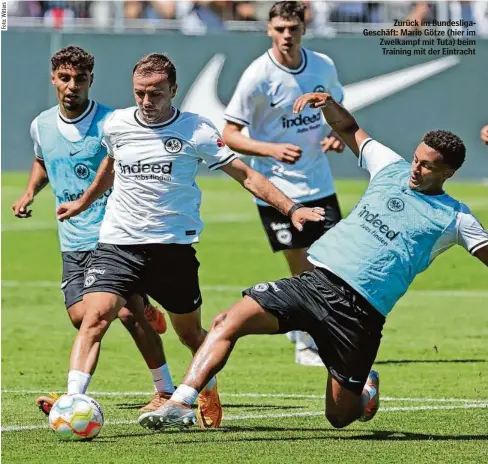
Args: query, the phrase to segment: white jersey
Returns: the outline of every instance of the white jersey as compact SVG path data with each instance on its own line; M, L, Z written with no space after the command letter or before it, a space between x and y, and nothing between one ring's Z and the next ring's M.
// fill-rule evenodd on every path
M271 49L259 57L246 69L239 82L225 113L225 120L248 127L250 137L263 142L290 143L299 146L302 150L302 155L299 161L293 165L280 162L271 157L256 156L252 158L251 166L261 173L288 196L296 201L309 201L334 194L335 190L327 156L322 151L320 143L331 131L320 110L307 107L299 115L293 114L293 104L298 97L309 92L329 92L337 102L343 101L343 89L339 81L334 63L329 57L323 54L302 48L302 62L298 69L290 69L278 63ZM257 200L257 204L266 205L263 201Z
M214 125L206 119L196 114L175 110L173 117L164 123L152 125L143 122L136 106L122 110L116 110L107 121L104 128L105 140L110 156L114 158L115 179L113 192L108 201L106 212L100 232L100 242L119 245L159 243L189 244L198 241L203 225L200 216L201 193L195 181L199 165L204 160L210 170L219 169L237 158L223 143Z

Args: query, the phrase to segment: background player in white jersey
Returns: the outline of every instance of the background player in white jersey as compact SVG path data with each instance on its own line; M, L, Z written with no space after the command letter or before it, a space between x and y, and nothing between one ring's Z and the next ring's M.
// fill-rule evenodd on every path
M350 215L316 241L309 250L309 257L316 269L291 278L259 284L244 291L244 298L224 313L216 317L203 345L195 356L185 377L173 396L160 410L143 414L139 419L141 426L151 429L190 425L196 421L190 407L208 379L222 369L240 337L250 334L276 334L298 329L310 332L329 371L326 393L326 417L334 427L341 428L356 420L367 421L373 418L379 408L379 374L371 369L379 347L385 318L418 274L426 269L438 255L456 244L460 245L488 267L488 234L466 206L444 192L444 184L464 162L466 149L460 138L448 131L431 131L426 134L416 149L411 164L392 150L370 138L358 125L349 112L325 93L308 93L296 100L294 110L299 114L309 103L314 108L321 108L327 120L358 158L360 166L370 171L370 185Z
M42 113L34 119L31 129L35 155L30 177L26 190L12 208L15 215L20 218L29 218L32 212L27 208L33 203L35 195L50 182L58 206L64 201L79 198L90 184L101 162L106 157L106 149L101 144L103 134L102 127L113 110L89 98L89 90L93 81L94 57L79 47L69 46L58 51L51 59L52 70L51 79L57 95L58 105ZM85 308L82 304L85 267L89 262L92 251L97 245L100 227L110 190L106 190L86 212L75 219L58 224L58 228L62 254L63 274L61 287L67 312L74 327L79 329L85 314ZM131 309L123 308L118 312L118 317L130 333L144 358L153 376L156 391L153 401L142 410L155 409L161 405L161 396L166 396L174 390L167 368L161 341L144 316L144 300L138 295L133 295L127 305ZM147 302L146 311L160 333L166 330L164 315ZM56 396L38 398L37 403L43 412L48 414Z
M253 193L290 216L295 227L301 229L306 221L322 221L324 212L322 208L298 208L295 204L261 175L248 167L226 147L211 122L194 113L182 113L171 105L177 89L175 66L164 54L152 54L142 58L133 69L134 94L137 106L115 111L105 125L105 143L109 151L93 183L79 200L60 205L57 218L64 220L82 212L113 184L113 192L109 199L100 234L100 240L86 275L84 301L87 311L72 351L69 393L83 393L88 384L77 381L78 377L86 378L94 371L101 341L111 322L130 294L140 288L161 304L168 312L173 326L181 341L195 354L207 334L201 327L201 296L198 277L199 264L192 244L198 241L203 227L199 211L202 196L195 179L200 163L205 160L210 170L221 169ZM198 418L202 427L218 427L223 417L215 378L211 378L199 396Z
M319 206L326 210L325 222L307 224L302 232L298 232L292 225L288 218L258 199L257 204L262 223L274 252L283 251L293 276L313 267L307 259L307 248L342 218L327 156L323 153L332 150L342 153L344 144L323 119L319 110L307 109L303 114L295 115L292 110L295 99L307 91L328 91L340 102L343 98L343 89L339 81L333 61L327 56L302 47L301 42L305 29L304 17L306 7L302 2L284 1L274 4L269 12L268 34L272 40L272 48L254 61L245 71L239 82L225 113L226 124L223 131L224 142L232 149L247 155L253 155L251 166L266 177L292 199L310 207ZM307 365L323 365L310 337L304 333L291 332L289 338L296 341L295 362ZM250 138L241 133L244 127L248 127Z

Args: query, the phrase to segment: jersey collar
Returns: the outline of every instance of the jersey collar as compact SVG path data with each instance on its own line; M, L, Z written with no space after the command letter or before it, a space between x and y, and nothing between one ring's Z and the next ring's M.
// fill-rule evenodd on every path
M92 112L95 107L95 101L90 99L87 109L79 116L77 118L71 119L64 117L58 109L58 115L59 117L64 123L69 124L76 124L83 120L84 119Z
M287 68L289 67L284 66L277 61L272 52L272 48L267 51L268 56L274 65L278 67L280 69L288 73L293 74L299 74L304 71L307 65L307 60L308 62L307 55L305 50L302 46L301 49L301 62L299 67L295 69Z
M165 127L171 124L176 121L180 114L179 110L173 107L172 107L174 111L173 116L168 120L161 123L154 124L150 124L143 121L141 117L138 114L139 111L137 107L135 111L134 112L134 118L137 123L144 128L157 129Z

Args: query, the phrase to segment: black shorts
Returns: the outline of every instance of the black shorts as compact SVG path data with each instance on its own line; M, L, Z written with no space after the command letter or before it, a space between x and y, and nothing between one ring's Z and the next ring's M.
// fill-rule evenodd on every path
M279 333L286 333L292 330L301 330L309 333L315 341L321 358L331 375L346 388L359 395L362 391L379 348L385 317L345 282L325 269L317 268L311 272L305 272L297 276L272 282L258 284L242 292L252 298L264 309L276 316L279 322Z
M309 222L304 225L303 231L299 232L292 224L289 218L281 213L273 207L258 205L258 209L262 223L271 246L274 252L290 249L308 248L328 230L338 223L341 219L341 213L336 194L330 196L307 202L303 202L304 206L311 207L321 207L325 209L325 221L317 222Z
M182 314L193 312L201 306L202 300L199 286L198 273L199 263L196 257L196 251L191 245L181 244L116 245L99 243L97 248L93 253L90 263L85 272L84 293L101 292L113 293L121 296L127 300L132 293L146 293L154 299L171 313Z
M79 252L62 252L62 264L63 268L61 289L63 293L64 302L67 309L73 305L81 301L83 297L85 268L89 261L92 253L92 251L81 251Z

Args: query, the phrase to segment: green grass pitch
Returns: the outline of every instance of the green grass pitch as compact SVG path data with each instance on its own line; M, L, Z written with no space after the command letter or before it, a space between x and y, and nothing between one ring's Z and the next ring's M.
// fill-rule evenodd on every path
M38 394L64 390L71 344L75 333L65 313L60 288L60 261L52 195L47 188L35 201L33 218L21 221L13 218L9 207L23 189L28 175L11 173L2 176L2 458L5 463L135 463L191 462L200 463L371 462L380 463L441 462L488 462L488 274L484 266L459 247L441 256L427 272L417 278L408 294L399 302L387 322L376 366L382 376L380 413L368 424L355 423L343 430L334 430L323 419L325 374L324 369L294 365L294 348L284 336L250 337L240 341L218 381L225 413L222 430L151 433L137 425L138 408L151 397L152 379L135 347L118 322L113 324L103 344L100 362L88 392L102 403L107 421L99 437L91 443L59 443L33 402ZM206 225L198 250L201 267L204 322L207 327L214 316L237 300L243 287L289 275L283 256L271 253L250 196L231 180L220 178L202 178L198 181L203 191L202 215ZM488 190L487 186L451 183L447 191L469 204L482 222L488 223ZM170 329L163 339L175 383L180 381L191 357ZM361 181L337 181L339 197L344 213L350 210L367 184Z

